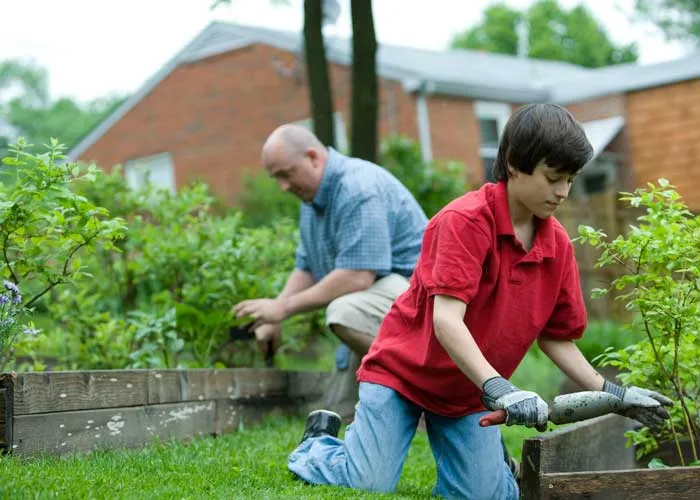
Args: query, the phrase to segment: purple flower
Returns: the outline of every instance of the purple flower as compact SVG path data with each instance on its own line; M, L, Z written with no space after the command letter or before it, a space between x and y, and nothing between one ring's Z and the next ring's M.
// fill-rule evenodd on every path
M31 336L35 336L39 334L41 330L37 329L28 327L24 329L24 334Z
M20 295L20 291L16 284L12 282L7 280L3 280L3 283L6 289L16 295Z
M6 304L10 302L10 298L6 295L2 294L0 294L0 305L2 305Z

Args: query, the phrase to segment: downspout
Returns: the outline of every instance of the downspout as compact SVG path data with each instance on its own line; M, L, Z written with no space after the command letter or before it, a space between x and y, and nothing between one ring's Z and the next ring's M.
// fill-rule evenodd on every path
M422 81L419 85L416 91L416 101L417 123L419 139L423 161L427 163L432 161L432 155L431 134L428 105L426 97L434 92L434 85L432 82Z

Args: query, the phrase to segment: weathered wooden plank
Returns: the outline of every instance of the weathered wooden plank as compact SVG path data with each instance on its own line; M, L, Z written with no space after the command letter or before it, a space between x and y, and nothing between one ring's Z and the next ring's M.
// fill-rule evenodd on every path
M99 449L116 448L130 448L142 446L157 438L164 440L173 438L180 439L214 434L215 402L211 401L90 410L23 415L14 419L14 443L11 450L14 455L27 456L43 453L50 454L62 454L72 452L87 452Z
M144 405L147 401L147 370L106 370L99 371L27 373L18 375L14 385L14 415L17 416L40 413L112 408Z
M631 422L617 415L607 415L569 425L533 438L526 439L523 446L521 487L524 498L532 499L539 498L541 475L547 473L556 473L632 469L635 465L634 449L626 447L625 431L630 428Z
M13 389L16 376L13 372L12 374L0 374L0 455L4 453L10 452L13 439Z
M631 421L617 415L608 415L587 420L569 425L527 440L539 442L540 458L539 473L581 472L585 471L616 470L631 469L635 467L634 450L626 446L626 440L624 433L631 428Z
M148 424L146 429L150 437L157 437L164 440L171 439L185 439L195 437L211 436L215 434L216 401L208 400L207 401L191 402L146 406L145 410Z
M298 399L308 400L318 398L322 396L329 376L329 372L307 372L297 371L288 373L289 383L286 394L291 400Z
M5 415L5 405L6 389L0 389L0 455L6 449L5 422L6 418Z
M287 396L287 390L289 386L289 372L279 370L246 368L240 368L235 370L235 386L231 397L238 399L259 398L283 398Z
M44 453L54 455L72 452L87 452L102 448L127 448L139 446L146 440L147 430L147 423L144 406L134 407L60 412L24 415L15 417L14 424L14 441L11 452L15 455L28 456Z
M198 401L214 399L222 399L231 397L235 390L236 369L225 370L197 369L195 370L151 370L148 375L148 404L157 404L190 401Z
M266 399L228 400L216 400L215 434L220 435L243 430L248 426L256 423L268 416L275 415L294 415L301 414L306 411L297 401L289 399L276 398Z
M545 474L541 476L540 498L544 500L662 500L670 499L679 500L695 500L700 498L700 467L679 467L664 469L645 469L599 472L559 473Z

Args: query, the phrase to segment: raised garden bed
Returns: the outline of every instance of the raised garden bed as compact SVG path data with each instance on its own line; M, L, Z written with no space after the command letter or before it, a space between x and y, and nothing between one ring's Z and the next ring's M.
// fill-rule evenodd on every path
M93 451L97 449L138 447L157 439L185 439L198 436L217 435L234 431L274 411L297 413L306 409L306 405L321 395L326 372L298 372L269 369L242 369L219 370L121 370L8 374L0 375L0 452L21 456Z
M661 469L648 469L637 468L633 449L627 448L624 433L629 427L631 421L616 415L608 415L568 426L543 435L525 440L523 450L522 498L526 500L554 499L561 500L585 499L608 500L632 499L637 500L676 499L700 499L700 467L677 467Z

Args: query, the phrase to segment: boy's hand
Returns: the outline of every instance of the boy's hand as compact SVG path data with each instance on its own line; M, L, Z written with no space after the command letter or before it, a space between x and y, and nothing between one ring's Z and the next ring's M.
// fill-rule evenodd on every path
M659 428L670 415L664 406L673 406L673 401L665 396L657 392L633 386L626 389L606 380L603 387L604 391L614 395L621 400L621 409L615 413L631 418L652 429Z
M524 425L528 427L534 427L541 431L546 430L549 411L548 405L540 396L533 392L520 390L503 377L494 377L487 380L483 385L482 403L490 410L502 409L506 411L506 425Z

